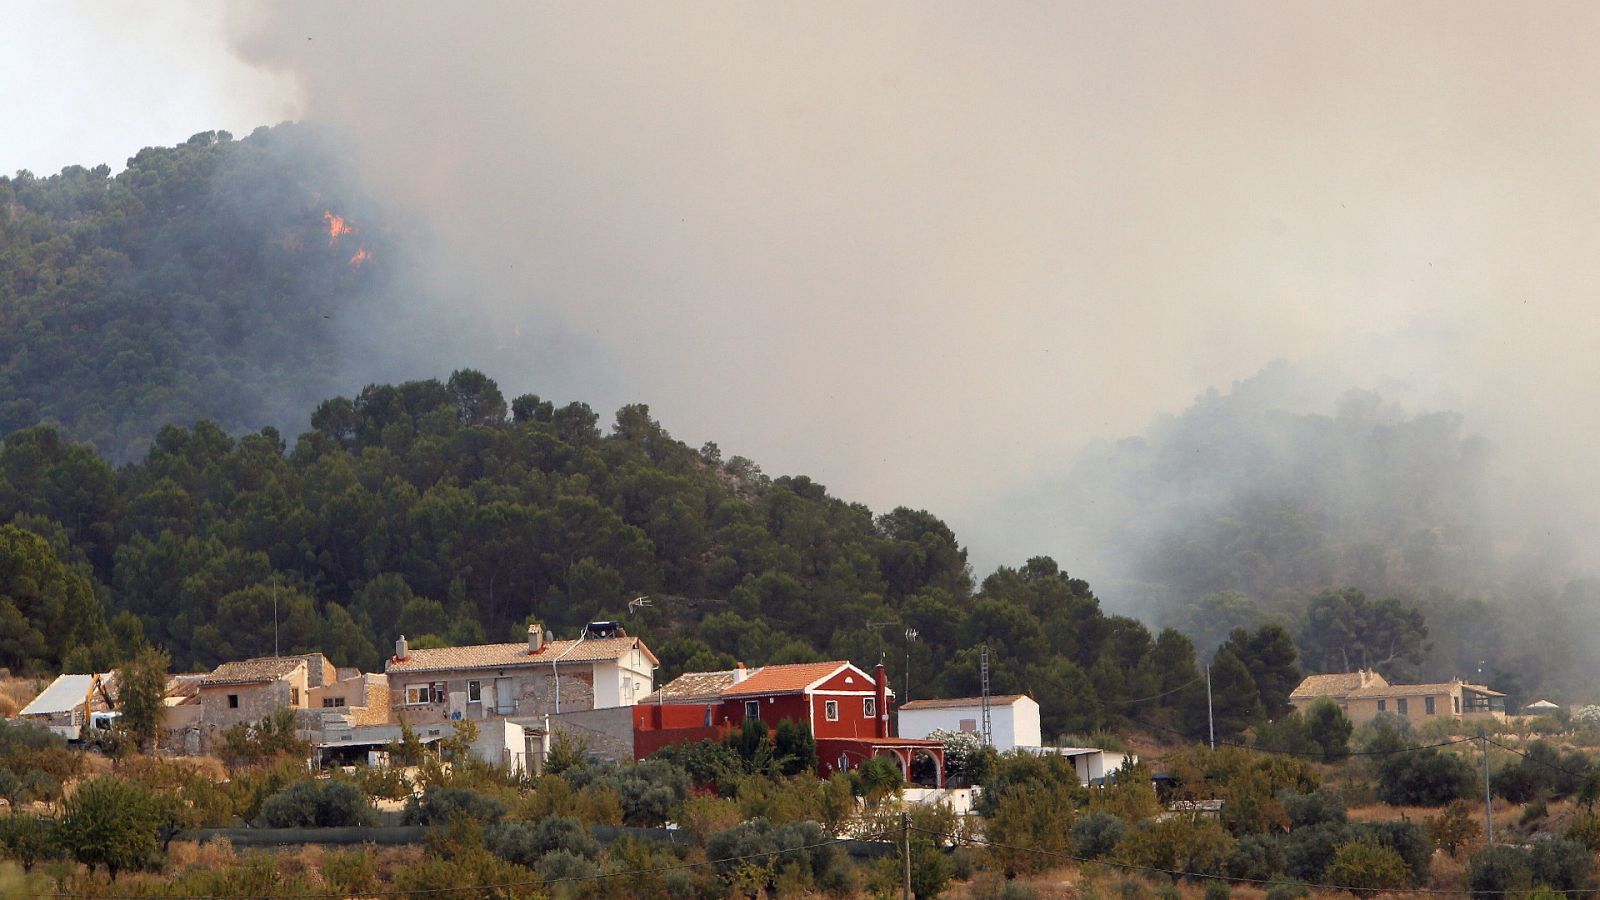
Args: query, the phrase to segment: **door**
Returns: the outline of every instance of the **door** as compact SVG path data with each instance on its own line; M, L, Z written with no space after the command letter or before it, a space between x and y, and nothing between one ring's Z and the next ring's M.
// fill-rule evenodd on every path
M511 715L515 713L515 704L512 679L508 678L496 678L495 683L495 694L496 712L500 715Z

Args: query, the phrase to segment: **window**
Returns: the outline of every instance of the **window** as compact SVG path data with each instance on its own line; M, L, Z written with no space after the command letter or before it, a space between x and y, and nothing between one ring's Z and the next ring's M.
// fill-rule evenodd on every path
M760 708L758 700L750 700L745 702L745 720L760 720Z
M1436 715L1436 702L1434 697L1429 696L1424 699L1425 705L1425 715Z
M827 721L839 721L839 704L837 700L827 700L825 703L825 717Z
M1461 700L1459 696L1452 697L1454 713L1459 715L1461 711Z
M1409 714L1408 709L1408 699L1403 697L1401 698L1397 698L1396 705L1397 713L1403 716L1407 716Z
M863 718L872 718L876 716L876 707L875 698L869 697L863 699Z
M467 698L469 702L481 702L481 681L468 681L467 692Z
M447 686L445 682L436 682L431 685L432 702L437 703L443 703L447 701L446 688Z
M1384 699L1378 699L1377 702L1377 708L1380 713L1386 711L1387 705L1387 701Z
M410 705L420 705L430 703L431 690L429 685L408 685L405 689L405 704Z
M345 698L341 697L324 697L322 700L322 706L325 708L336 708L346 706Z
M300 702L300 695L298 687L290 686L290 706L299 706Z
M977 721L974 719L961 719L959 723L959 728L961 732L971 734L977 732Z
M239 708L239 696L236 694L228 694L228 708Z

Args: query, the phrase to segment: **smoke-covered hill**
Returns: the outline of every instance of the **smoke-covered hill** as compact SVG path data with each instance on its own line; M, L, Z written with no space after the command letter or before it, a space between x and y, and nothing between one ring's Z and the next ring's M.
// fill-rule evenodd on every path
M1236 625L1278 620L1300 634L1303 654L1310 645L1307 604L1318 592L1355 587L1371 598L1396 597L1424 611L1429 647L1414 663L1386 661L1401 676L1479 676L1523 690L1576 688L1596 673L1582 623L1600 608L1594 584L1575 576L1559 532L1568 518L1558 506L1532 510L1513 501L1508 462L1455 411L1410 411L1374 390L1336 390L1281 361L1225 392L1209 391L1181 414L1159 418L1137 437L1092 443L1056 483L1011 499L1009 529L1027 534L1093 580L1111 605L1180 627L1202 648L1213 647Z
M163 424L210 419L237 433L270 424L300 427L314 402L345 388L351 335L381 316L387 240L361 196L350 187L333 152L312 128L287 125L259 130L240 141L221 131L198 134L180 146L144 149L113 177L108 167L69 167L58 175L0 177L0 434L46 420L121 461L141 456Z

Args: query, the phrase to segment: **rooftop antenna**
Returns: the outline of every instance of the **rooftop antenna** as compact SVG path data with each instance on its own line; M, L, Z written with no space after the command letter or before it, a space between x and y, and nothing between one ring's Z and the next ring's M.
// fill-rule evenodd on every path
M278 615L278 593L277 584L273 585L273 608L274 616L273 620L274 628L274 657L280 656L279 628Z
M980 646L981 709L981 730L984 746L992 746L992 732L990 698L990 679L989 650L986 643Z
M635 613L638 609L653 606L648 595L642 595L629 600L627 606L629 614Z

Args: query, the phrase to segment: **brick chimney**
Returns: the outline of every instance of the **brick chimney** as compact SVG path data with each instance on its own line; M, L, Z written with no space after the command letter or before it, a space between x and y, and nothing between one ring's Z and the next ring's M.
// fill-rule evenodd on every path
M539 623L533 623L528 626L527 638L528 640L528 651L530 655L538 654L543 649L544 643L544 635L542 627Z
M884 664L880 661L875 670L876 689L875 698L875 704L876 720L874 724L874 735L878 738L888 738L888 680Z
M395 652L394 657L395 661L404 662L410 658L408 644L406 636L402 635L395 641Z

